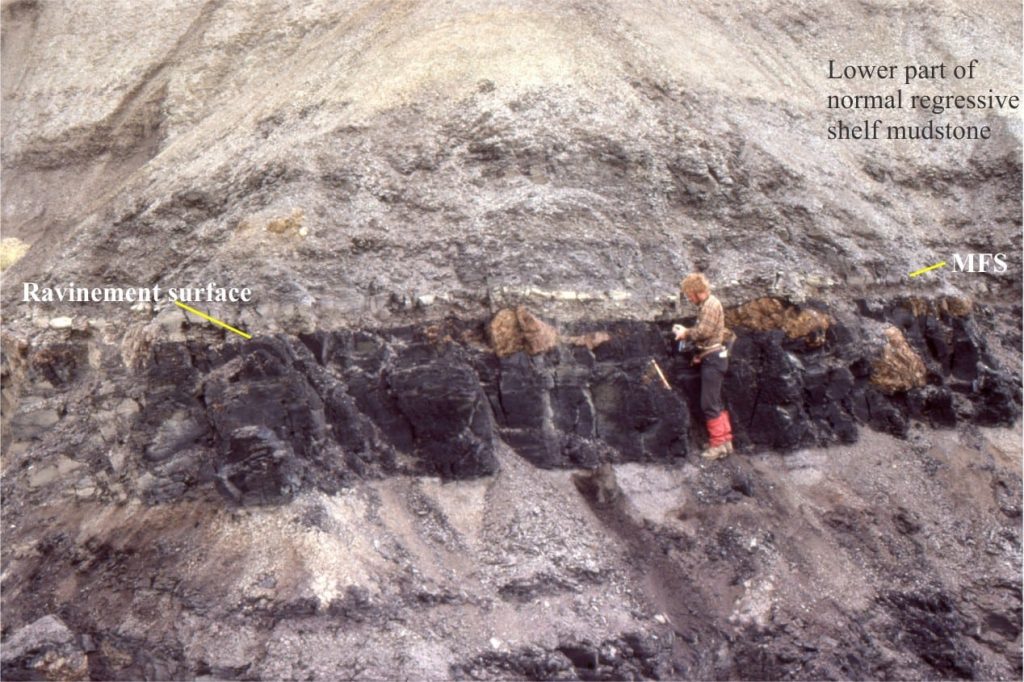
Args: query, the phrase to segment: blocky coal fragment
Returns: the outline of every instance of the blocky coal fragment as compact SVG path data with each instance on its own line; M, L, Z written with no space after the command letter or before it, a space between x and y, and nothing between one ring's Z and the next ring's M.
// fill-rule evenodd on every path
M441 356L427 363L404 367L388 375L388 383L396 398L398 408L413 427L415 447L427 469L446 478L464 478L490 474L497 470L497 461L494 455L495 428L488 400L484 394L477 376L466 363L453 356Z
M266 427L251 425L235 429L229 436L225 458L217 470L216 485L223 494L241 505L261 505L287 503L301 490L303 466L289 445L278 438L274 431Z

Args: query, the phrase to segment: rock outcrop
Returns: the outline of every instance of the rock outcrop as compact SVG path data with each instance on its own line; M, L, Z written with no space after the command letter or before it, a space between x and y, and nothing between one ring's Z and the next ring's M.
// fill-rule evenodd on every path
M117 11L91 4L69 11L42 1L4 3L3 210L5 233L32 249L5 273L5 325L31 312L17 302L20 281L182 286L217 282L253 288L256 304L215 310L245 329L294 334L316 328L394 326L453 313L475 319L521 304L556 319L648 319L661 314L682 273L703 268L727 300L749 301L766 296L834 304L862 296L972 295L981 300L1020 300L1020 273L944 273L910 280L907 273L965 250L1020 253L1020 126L1010 111L971 111L969 122L991 126L992 140L939 145L842 143L825 139L827 126L846 112L823 108L836 83L826 78L828 59L876 48L897 64L926 58L900 47L946 41L947 53L980 60L971 88L1004 92L1020 83L1019 13L998 2L975 3L970 11L909 5L882 10L871 3L843 9L781 4L752 17L743 3L698 4L668 12L653 2L555 8L538 2L501 10L471 1L454 8L426 3L405 9L310 2L303 9L190 1ZM122 327L150 323L153 310L126 322L123 309L106 307L88 312ZM927 94L959 94L960 80L928 82ZM145 48L122 50L142 35Z
M823 107L833 90L876 93L876 83L827 79L828 60L977 62L973 93L1020 91L1021 7L1012 3L806 2L578 3L234 2L67 3L3 0L0 21L3 196L0 497L3 501L1 672L4 679L480 679L1021 679L1021 238L1021 123L1014 110L943 111L935 120L990 126L989 141L829 141L826 128L846 112ZM703 462L697 371L669 340L669 327L693 310L676 296L675 282L692 270L709 276L737 335L724 390L739 451L721 462ZM24 287L248 287L250 302L210 302L203 311L253 335L245 341L163 300L135 303L24 302ZM1006 272L911 271L968 252L1008 254ZM905 83L904 94L964 94L961 80ZM901 124L929 114L907 110L885 113Z
M474 342L485 323L450 323L444 337L429 327L265 337L216 347L195 343L160 343L151 348L139 374L125 371L114 348L100 349L94 341L68 341L38 349L12 347L5 353L6 367L22 366L61 391L31 389L14 403L5 446L19 457L39 458L77 448L76 459L102 476L112 447L128 445L136 493L152 504L178 499L198 485L213 484L234 504L282 504L308 488L332 493L360 478L399 474L439 475L447 480L487 476L497 471L494 449L500 440L538 467L593 467L606 462L675 462L692 455L705 437L699 410L699 369L673 348L667 324L608 321L599 324L609 339L596 346L556 344L553 330L520 309L512 333L520 350L510 353L494 332L502 313L488 323L493 349ZM751 452L855 442L863 426L905 437L914 420L948 428L960 424L1013 425L1022 409L1019 379L1000 367L972 317L896 302L875 318L817 312L815 320L836 319L811 333L825 337L816 342L751 314L731 315L737 333L724 390L738 447ZM647 377L653 359L663 370L669 386ZM103 435L104 419L121 412L120 426ZM108 358L102 369L88 366L87 355ZM878 341L880 320L897 325L886 327L883 346ZM544 336L544 353L535 354L537 336ZM802 320L802 314L781 316L769 320ZM69 418L79 404L90 411ZM95 381L107 386L97 396Z
M5 680L31 680L35 679L52 680L85 680L90 679L86 652L79 643L78 639L59 618L47 615L15 632L4 644L4 649L0 657L0 664Z

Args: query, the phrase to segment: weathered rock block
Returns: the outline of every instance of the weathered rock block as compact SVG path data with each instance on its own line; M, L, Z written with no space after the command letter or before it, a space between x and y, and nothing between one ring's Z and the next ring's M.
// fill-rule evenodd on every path
M230 435L226 444L227 449L222 462L218 467L216 479L218 490L241 505L261 505L288 502L300 491L303 477L303 466L289 445L278 438L274 431L266 427L251 425L235 429Z
M467 365L452 357L443 357L392 372L388 376L389 387L394 391L399 409L413 427L415 448L427 469L448 478L478 476L492 473L498 468L494 454L494 424L489 405L476 375Z

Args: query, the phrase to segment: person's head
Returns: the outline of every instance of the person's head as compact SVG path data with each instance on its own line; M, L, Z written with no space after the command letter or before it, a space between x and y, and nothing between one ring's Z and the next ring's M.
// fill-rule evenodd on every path
M692 303L696 305L704 301L708 296L710 292L710 285L705 276L699 273L691 273L684 278L680 283L680 289L682 294Z

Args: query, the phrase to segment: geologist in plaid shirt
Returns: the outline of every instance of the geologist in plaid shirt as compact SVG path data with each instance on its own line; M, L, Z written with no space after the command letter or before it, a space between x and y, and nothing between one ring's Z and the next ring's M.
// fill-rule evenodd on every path
M708 448L702 453L702 457L712 460L722 458L733 452L731 425L728 412L724 409L721 394L723 380L728 368L728 349L724 341L729 333L725 328L723 307L717 297L711 294L709 282L702 274L694 273L687 276L680 284L681 294L699 308L698 323L689 329L676 324L673 328L677 340L688 340L696 346L697 354L694 359L695 364L701 364L701 409L705 418L710 440Z

